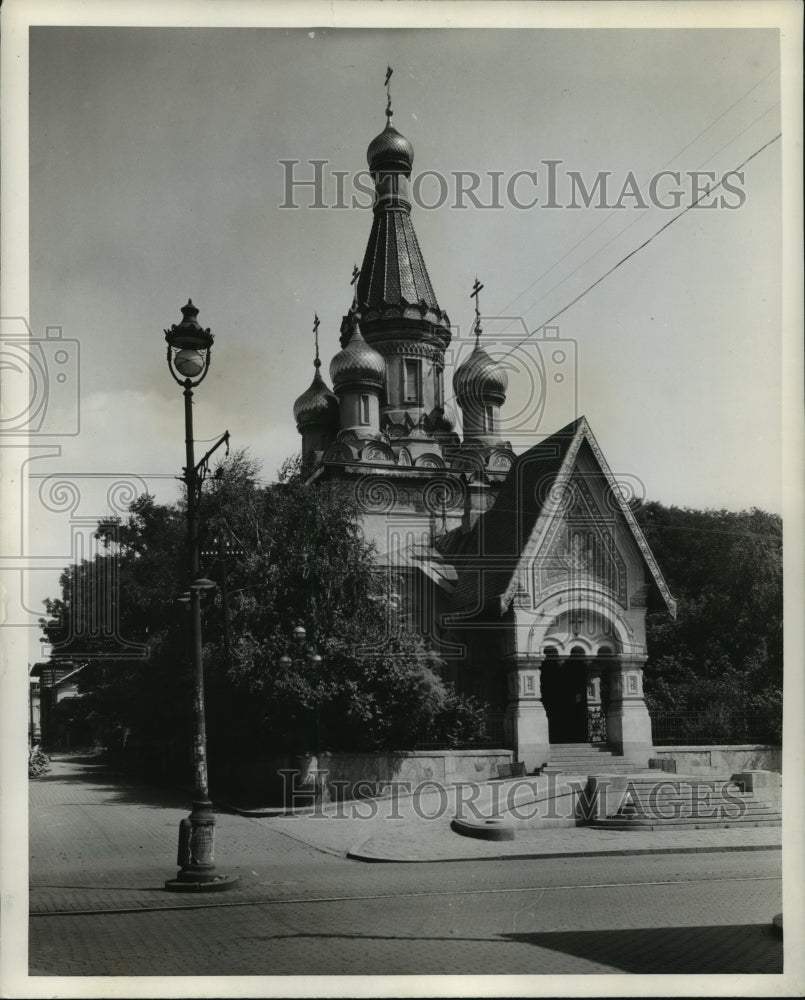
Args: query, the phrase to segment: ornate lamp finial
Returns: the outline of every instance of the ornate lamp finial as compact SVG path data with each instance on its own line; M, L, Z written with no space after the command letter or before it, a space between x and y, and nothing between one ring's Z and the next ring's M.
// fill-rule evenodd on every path
M387 118L387 124L390 125L393 112L391 103L390 88L390 79L393 73L393 69L388 65L384 82L387 92L387 104L385 113Z
M480 283L476 275L476 277L470 297L475 299L475 318L474 331L476 338L476 346L478 344L482 330L481 325L479 303L479 293L484 288L484 284Z
M315 346L315 355L314 366L317 372L321 365L319 354L318 331L320 325L320 321L318 315L314 313L314 322L313 327Z

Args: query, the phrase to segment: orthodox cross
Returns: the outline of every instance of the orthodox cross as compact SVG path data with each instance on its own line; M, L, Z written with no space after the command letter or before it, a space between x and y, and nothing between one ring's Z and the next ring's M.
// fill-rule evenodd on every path
M389 66L387 69L384 84L387 91L387 105L386 110L387 124L390 124L393 112L392 111L390 91L390 79L393 73L393 69Z
M315 356L314 365L317 370L320 368L321 364L319 354L318 330L320 325L320 321L318 315L314 313L314 320L313 327L315 346Z
M353 306L353 311L357 311L358 302L357 295L358 297L357 283L361 273L360 269L358 269L356 264L354 264L350 283L354 287Z
M470 297L475 299L475 319L474 330L477 340L480 338L481 328L479 302L479 295L484 286L476 277Z

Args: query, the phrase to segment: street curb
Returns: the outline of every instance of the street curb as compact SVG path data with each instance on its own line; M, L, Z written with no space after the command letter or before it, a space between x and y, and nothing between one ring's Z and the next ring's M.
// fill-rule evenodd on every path
M566 852L553 852L491 853L466 857L450 857L432 858L410 857L391 857L361 852L361 845L347 851L346 858L367 863L414 863L431 864L447 862L466 862L496 860L540 860L593 857L620 856L631 856L657 854L676 854L742 852L770 850L782 850L782 845L767 845L708 846L608 849Z

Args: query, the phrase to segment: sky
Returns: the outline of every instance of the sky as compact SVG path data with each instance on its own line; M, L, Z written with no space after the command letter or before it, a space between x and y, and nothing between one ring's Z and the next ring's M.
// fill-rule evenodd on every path
M66 565L85 526L145 488L164 501L176 499L184 460L182 397L166 366L163 330L181 319L180 308L189 297L215 336L211 371L195 396L197 455L227 430L272 480L281 462L299 448L292 403L311 380L313 313L320 315L324 373L337 350L339 323L351 300L352 264L361 261L371 225L368 207L336 207L335 171L345 175L346 202L370 141L384 126L386 66L392 66L393 123L415 146L414 175L428 170L444 176L448 196L439 207L413 206L413 220L439 303L455 327L453 360L471 343L472 302L469 295L476 274L489 352L508 357L510 426L515 451L584 413L614 472L640 496L672 505L781 511L781 204L779 33L774 30L354 30L305 28L32 27L30 57L30 324L35 337L59 327L69 356L67 385L53 383L45 419L68 433L30 465L27 550L41 571L30 575L30 609L40 611L42 597L57 593L57 565ZM679 212L654 205L676 187L667 177L653 201L649 184L661 169L680 171L681 210L693 201L691 171L713 171L718 180L768 143L720 195L730 205ZM622 198L619 208L573 206L570 173L590 189L602 171L609 171L607 206L632 175L646 205ZM298 187L287 205L288 160L297 160L295 178L311 179L311 160L323 160L325 208L313 208L310 188ZM490 206L494 175L500 176L499 207L457 206L455 172L475 171L481 205ZM554 345L546 350L540 330L547 320L563 343L562 391L552 382ZM557 161L557 207L546 207L547 161ZM420 202L438 202L438 181L432 173L421 179ZM663 227L667 227L608 276L605 274ZM70 480L70 496L50 495L62 480Z

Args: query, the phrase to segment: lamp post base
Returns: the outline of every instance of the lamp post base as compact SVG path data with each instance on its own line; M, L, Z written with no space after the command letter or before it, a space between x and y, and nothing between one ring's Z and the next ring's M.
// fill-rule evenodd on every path
M193 803L193 810L189 816L180 821L177 863L179 870L176 877L165 881L165 890L177 892L207 892L222 891L236 887L240 880L238 876L217 874L213 860L215 821L212 804L206 796L199 796Z
M180 871L175 878L166 880L165 885L166 891L179 892L220 892L235 888L240 882L239 876L231 875L222 875L204 872Z

